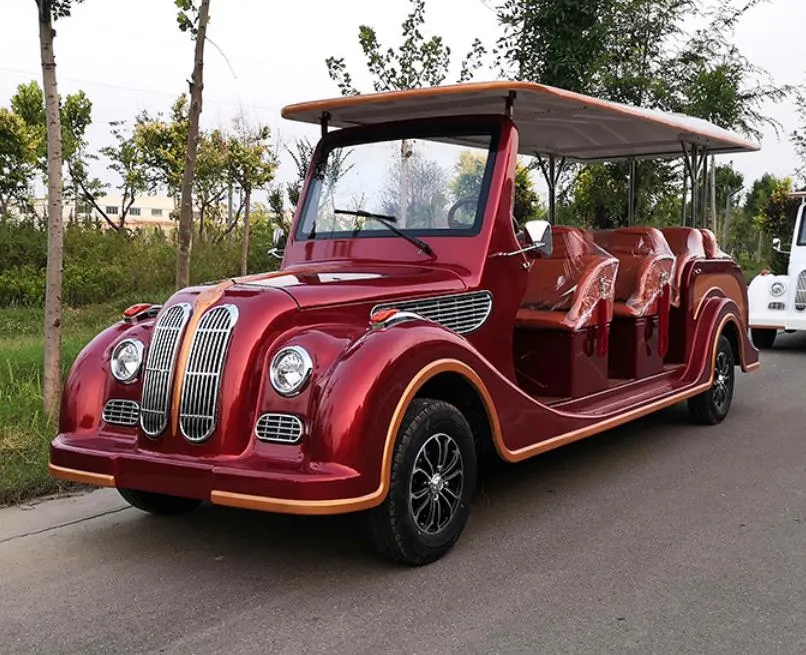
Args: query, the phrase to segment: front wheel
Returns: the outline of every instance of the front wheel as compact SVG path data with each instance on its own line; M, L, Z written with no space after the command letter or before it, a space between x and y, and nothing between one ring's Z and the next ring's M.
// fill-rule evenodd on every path
M714 366L712 387L688 400L689 409L693 417L697 422L711 425L721 422L727 415L731 405L734 390L735 374L735 359L732 347L727 337L722 333L717 343L717 349Z
M777 336L777 330L768 328L751 328L751 338L754 345L760 350L772 348Z
M477 465L473 434L467 420L457 408L443 401L428 399L415 399L408 408L401 426L393 457L388 494L383 503L368 514L370 536L377 551L386 558L398 563L419 566L433 562L445 555L457 541L467 522L476 482Z
M167 515L186 513L195 509L201 504L201 500L142 491L131 489L117 488L120 495L131 505L136 508L149 513Z

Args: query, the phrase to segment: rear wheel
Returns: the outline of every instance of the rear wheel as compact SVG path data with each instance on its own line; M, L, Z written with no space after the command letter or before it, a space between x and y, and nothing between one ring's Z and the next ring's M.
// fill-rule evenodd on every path
M473 435L467 420L456 407L440 400L415 399L406 412L394 450L388 494L384 502L368 514L370 536L377 551L394 562L415 566L431 563L446 554L458 539L466 524L475 487L477 466Z
M721 422L727 415L731 405L734 390L735 374L735 359L732 347L727 337L723 333L718 340L714 366L712 386L706 391L689 399L688 403L689 409L693 417L697 422L705 424L715 424Z
M777 330L768 328L751 328L751 338L755 346L759 349L771 349L774 343L777 335Z
M167 515L186 513L195 509L201 504L202 500L174 496L137 490L119 488L118 491L123 498L131 505L136 508L149 513Z

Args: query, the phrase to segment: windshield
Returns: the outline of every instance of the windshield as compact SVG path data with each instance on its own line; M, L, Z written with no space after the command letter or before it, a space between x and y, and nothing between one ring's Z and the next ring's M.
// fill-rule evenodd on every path
M492 134L461 136L464 146L428 139L412 138L377 141L332 148L320 162L306 198L296 237L300 240L338 238L440 236L469 236L478 233L483 215L493 158L491 154L494 138Z

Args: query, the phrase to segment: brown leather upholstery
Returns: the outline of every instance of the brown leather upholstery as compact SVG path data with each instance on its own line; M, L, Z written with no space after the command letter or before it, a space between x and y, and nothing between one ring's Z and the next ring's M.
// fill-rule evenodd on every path
M575 331L598 323L596 307L601 296L607 298L607 320L612 319L612 306L613 288L618 264L617 260L597 248L582 229L564 226L554 226L552 230L553 250L550 256L535 259L530 268L526 291L516 318L516 324L521 327L538 328L553 328Z
M671 281L675 259L662 233L657 228L645 227L630 227L593 233L596 244L617 258L619 263L615 287L615 296L614 315L638 317L657 313L657 299L662 292L665 284Z
M680 290L682 282L682 274L689 261L706 258L706 253L703 236L700 230L689 227L668 227L661 230L676 258L675 265L675 270L672 282L671 304L679 307L680 299Z
M703 237L705 252L707 258L712 259L716 259L731 258L728 254L722 251L718 244L715 234L710 230L701 228L700 231Z

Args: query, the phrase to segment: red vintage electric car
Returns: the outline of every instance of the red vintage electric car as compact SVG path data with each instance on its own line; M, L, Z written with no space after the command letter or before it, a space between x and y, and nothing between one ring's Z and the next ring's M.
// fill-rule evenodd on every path
M438 559L452 547L466 526L480 460L494 456L513 463L593 435L686 399L695 420L711 424L723 421L731 406L736 366L747 372L758 366L758 352L747 337L747 289L740 267L720 251L710 231L694 227L642 228L631 214L631 226L598 232L553 224L558 173L569 162L683 157L692 182L697 182L709 154L756 150L757 145L701 120L633 108L537 84L497 81L332 99L285 107L284 118L321 124L322 133L289 234L281 234L274 253L283 260L278 271L179 290L162 306L139 305L126 311L122 320L99 334L78 356L65 384L59 431L51 447L50 472L60 478L116 488L133 506L154 513L182 513L205 501L238 508L301 514L333 514L364 510L375 546L392 560L418 566ZM519 228L514 182L519 154L536 157L547 177L551 221L533 220ZM696 193L690 202L695 226L699 218Z

